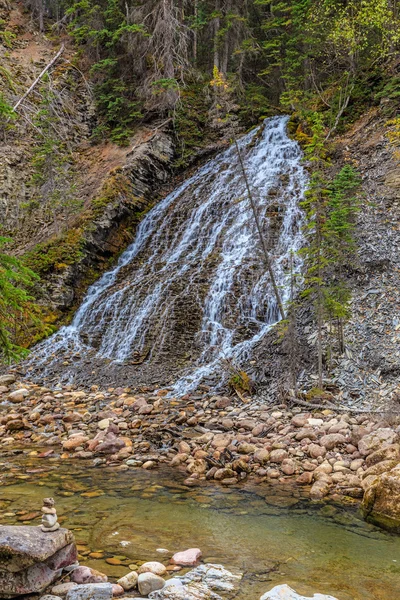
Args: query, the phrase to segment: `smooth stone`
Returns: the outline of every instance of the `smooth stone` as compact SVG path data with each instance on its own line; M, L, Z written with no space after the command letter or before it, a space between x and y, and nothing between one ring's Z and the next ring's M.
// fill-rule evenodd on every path
M78 584L99 583L108 582L108 576L96 570L86 566L79 566L72 572L71 576L71 580Z
M165 580L161 577L149 572L139 574L138 579L138 587L139 591L143 596L147 596L151 593L155 591L159 590L163 588L165 584Z
M174 564L182 566L192 566L196 565L200 558L201 558L202 554L201 550L197 548L193 548L177 553L176 552L170 560L171 564Z
M298 594L291 588L288 585L284 584L275 587L264 595L260 597L260 600L338 600L331 596L317 593L310 597L303 596Z
M162 576L166 573L166 568L162 563L155 561L151 561L143 564L142 564L138 570L138 574L144 573L146 572L150 572L157 575Z
M40 599L38 600L62 600L60 596L48 595L47 595L40 597Z
M138 573L135 571L133 571L119 579L117 583L126 591L128 591L136 587L138 579Z

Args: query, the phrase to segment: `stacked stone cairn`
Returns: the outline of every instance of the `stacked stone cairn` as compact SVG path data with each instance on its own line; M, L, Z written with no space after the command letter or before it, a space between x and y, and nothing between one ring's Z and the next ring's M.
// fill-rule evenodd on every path
M44 532L54 532L60 528L55 507L55 503L53 498L46 498L43 500L42 515L42 521L41 530Z

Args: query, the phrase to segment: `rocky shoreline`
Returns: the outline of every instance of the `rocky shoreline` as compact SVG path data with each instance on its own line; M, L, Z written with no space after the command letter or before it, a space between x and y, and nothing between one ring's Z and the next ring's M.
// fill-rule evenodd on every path
M112 388L102 391L94 385L89 392L69 386L54 390L17 380L14 374L0 376L0 448L9 449L26 445L50 448L37 454L39 458L58 457L60 461L71 457L88 461L93 466L111 466L124 470L140 468L150 470L169 465L186 474L185 486L199 486L206 480L212 480L224 486L240 486L246 480L258 485L275 482L302 489L314 501L328 498L345 503L362 503L364 514L369 521L394 531L400 531L400 427L398 417L388 415L339 413L329 408L308 410L304 407L283 405L271 406L254 399L244 402L237 397L213 396L208 392L170 399L167 390L154 391L147 388L134 392L128 388Z

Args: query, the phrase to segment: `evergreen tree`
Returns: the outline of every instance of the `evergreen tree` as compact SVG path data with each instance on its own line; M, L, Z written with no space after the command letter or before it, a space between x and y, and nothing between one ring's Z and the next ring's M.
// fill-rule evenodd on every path
M28 291L28 290L38 278L33 271L24 266L20 259L0 251L0 361L6 363L20 358L28 352L20 344L20 340L23 336L25 329L32 323L39 327L38 309ZM12 240L0 236L0 248Z

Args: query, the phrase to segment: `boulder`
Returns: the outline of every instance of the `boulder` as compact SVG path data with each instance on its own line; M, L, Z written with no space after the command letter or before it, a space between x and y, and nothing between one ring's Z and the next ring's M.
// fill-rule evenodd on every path
M400 463L390 470L376 476L371 476L364 480L366 486L362 506L364 517L367 521L393 532L400 533Z
M262 596L261 596L260 600L338 600L331 596L317 593L312 596L313 597L308 597L298 594L291 588L288 585L284 584L276 586L271 590Z
M113 594L113 588L111 583L96 583L94 584L78 585L74 587L69 590L66 596L66 600L112 600Z
M72 564L77 560L77 553L72 533L63 528L51 533L42 531L39 527L19 526L1 526L0 531L0 598L13 598L22 595L42 592L60 576L63 568Z
M69 531L61 528L55 532L49 533L42 532L39 527L25 526L0 526L0 571L17 572L38 563L42 563L51 558L60 550L74 542L73 534Z

